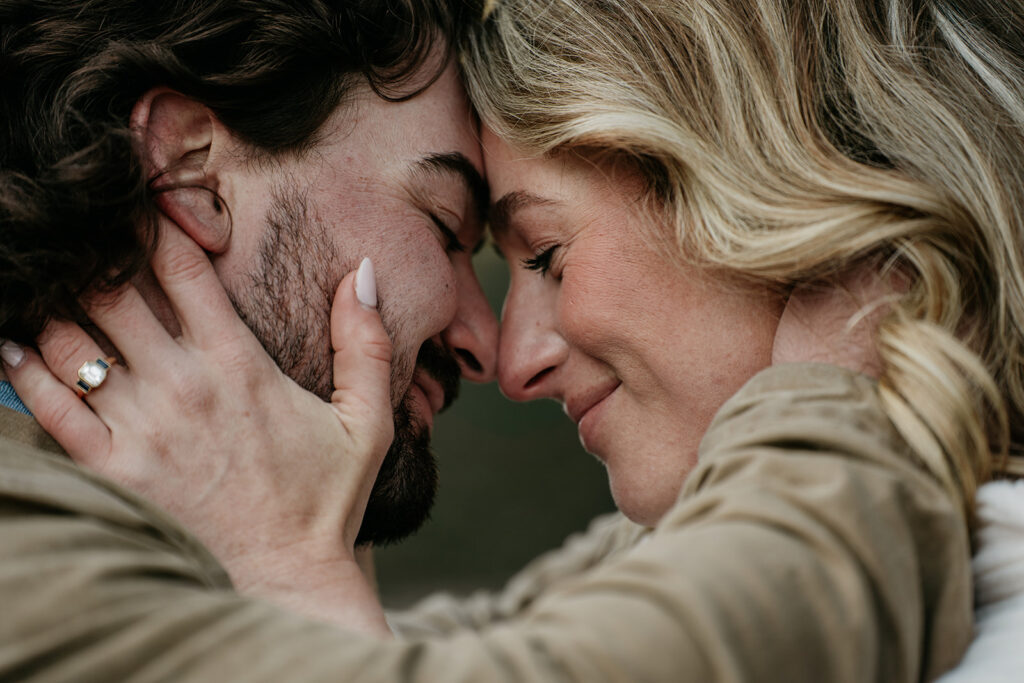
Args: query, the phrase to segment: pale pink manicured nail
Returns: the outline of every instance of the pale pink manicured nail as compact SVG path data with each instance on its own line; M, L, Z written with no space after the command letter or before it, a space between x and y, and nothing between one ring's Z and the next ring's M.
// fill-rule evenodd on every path
M374 268L372 262L369 258L364 258L361 263L357 272L356 278L355 289L357 298L361 304L371 308L377 308L377 295Z
M0 356L5 364L12 368L16 368L25 360L25 354L23 349L17 344L10 341L5 341L0 347Z

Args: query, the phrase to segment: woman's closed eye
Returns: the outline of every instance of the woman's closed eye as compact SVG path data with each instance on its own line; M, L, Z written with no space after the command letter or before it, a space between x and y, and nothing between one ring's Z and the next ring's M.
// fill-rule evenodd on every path
M543 277L550 271L552 259L559 245L555 244L547 248L537 255L533 257L521 259L523 266L530 270L539 271Z

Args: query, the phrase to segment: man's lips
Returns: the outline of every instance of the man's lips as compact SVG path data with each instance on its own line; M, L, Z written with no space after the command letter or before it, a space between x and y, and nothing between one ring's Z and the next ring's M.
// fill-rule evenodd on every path
M433 414L439 413L445 407L445 396L444 391L440 383L424 371L418 369L413 376L413 384L420 389L427 399Z
M594 407L617 389L621 382L614 380L606 383L594 386L583 392L567 398L565 405L565 410L572 420L578 424L583 417Z

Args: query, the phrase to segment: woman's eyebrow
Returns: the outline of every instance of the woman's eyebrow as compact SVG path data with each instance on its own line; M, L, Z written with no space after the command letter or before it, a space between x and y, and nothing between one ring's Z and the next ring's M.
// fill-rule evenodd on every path
M515 213L525 208L541 205L548 205L556 203L554 200L520 190L507 193L498 200L492 207L490 213L490 227L492 235L496 237L502 235L507 231L512 218Z

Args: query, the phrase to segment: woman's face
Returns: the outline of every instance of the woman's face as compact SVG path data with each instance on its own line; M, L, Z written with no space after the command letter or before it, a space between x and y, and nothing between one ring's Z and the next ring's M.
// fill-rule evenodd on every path
M583 446L606 464L613 496L620 509L634 521L653 525L673 503L687 474L694 467L698 444L716 410L754 374L768 364L782 303L764 290L745 289L724 282L699 269L668 262L641 233L655 225L639 204L640 180L627 169L595 165L578 158L526 159L486 130L482 133L486 168L496 204L492 222L496 244L508 262L512 278L503 311L499 356L499 380L503 393L515 400L555 398L577 424Z

